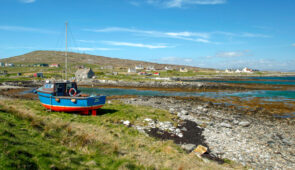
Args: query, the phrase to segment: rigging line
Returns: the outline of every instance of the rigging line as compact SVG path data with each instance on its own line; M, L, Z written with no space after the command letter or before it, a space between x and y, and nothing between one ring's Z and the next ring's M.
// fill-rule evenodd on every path
M70 37L73 43L73 46L76 47L76 51L79 53L81 53L81 50L79 50L79 45L78 47L77 42L73 33L71 27L69 27L69 31Z
M69 40L69 42L70 46L69 46L71 51L73 52L76 51L79 53L80 53L79 47L77 45L77 41L76 41L73 33L71 27L68 26ZM70 63L69 72L71 72L71 65ZM73 49L76 47L76 50Z
M65 27L63 24L63 27L61 27L58 35L56 43L53 50L54 52L55 50L54 55L54 56L59 58L63 58L64 57L60 57L64 55L63 53L60 53L64 51L62 47L64 47L64 38L65 34L64 29L65 31ZM62 71L61 73L61 77L63 80L64 76L64 71ZM62 64L64 62L61 62L62 60L61 61L57 60L58 63Z
M59 32L57 42L56 40L55 48L56 50L54 51L64 51L62 49L64 48L61 48L63 43L64 37L64 31L65 27L63 26Z

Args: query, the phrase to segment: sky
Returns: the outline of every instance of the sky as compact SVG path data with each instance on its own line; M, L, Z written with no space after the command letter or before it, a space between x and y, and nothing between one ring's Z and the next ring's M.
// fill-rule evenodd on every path
M164 0L0 0L0 58L5 58L23 54L37 50L65 50L65 22L68 22L68 41L69 51L126 59L138 60L161 63L177 64L219 69L247 67L262 70L295 71L295 0Z

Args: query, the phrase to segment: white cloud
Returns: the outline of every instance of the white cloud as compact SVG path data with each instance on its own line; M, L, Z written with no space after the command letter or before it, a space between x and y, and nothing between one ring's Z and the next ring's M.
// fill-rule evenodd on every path
M143 44L139 43L133 43L125 42L109 41L105 41L103 42L109 45L120 46L138 47L143 48L156 49L163 48L167 48L170 46L160 44L156 45Z
M195 32L165 32L149 30L143 30L126 28L116 27L107 27L109 28L99 29L84 29L85 31L100 32L126 32L133 33L145 36L160 37L168 38L179 39L190 41L205 43L209 43L211 42L207 39L210 38L210 34L209 33Z
M136 6L140 6L142 4L140 2L132 0L133 1L128 1L131 5Z
M96 48L82 47L70 47L70 49L80 51L108 51L117 50L119 49L111 48Z
M216 57L239 57L244 55L244 53L240 52L220 52L216 54Z
M255 37L260 38L269 38L272 36L261 34L247 33L242 33L240 36L244 37L257 38Z
M211 36L207 33L203 33L191 32L166 32L165 34L169 36L180 37L193 37L193 36L197 37L201 37L205 39L207 39Z
M21 2L26 3L33 3L37 0L20 0Z
M183 40L196 42L200 43L221 44L218 42L216 42L209 40L215 37L220 36L228 37L230 38L235 37L240 38L238 37L251 38L269 38L272 36L262 34L250 33L236 33L220 31L206 32L192 32L188 31L172 32L167 32L151 30L142 30L133 28L113 27L106 27L108 28L98 29L84 29L85 31L100 32L125 32L132 33L136 35L153 37L166 38L170 38Z
M87 43L98 43L98 41L90 40L77 40L78 42Z
M26 27L18 26L14 26L0 25L0 30L8 31L23 32L33 32L42 33L51 34L55 34L56 32L50 30L42 29L34 28Z
M205 58L216 58L214 57L223 58L233 58L238 57L247 56L251 55L248 53L251 51L247 50L243 50L245 51L236 51L220 52L216 53L216 55L214 56L208 56Z
M160 6L166 8L180 8L184 6L191 5L215 5L224 4L228 1L226 0L146 0L147 3L153 5Z
M235 33L229 32L219 31L215 31L210 34L222 35L230 37L241 37L256 38L269 38L272 36L262 34L250 33Z
M169 57L163 57L156 60L156 62L167 64L171 64L184 65L192 65L194 62L194 60L190 58L186 58L178 57L171 56Z

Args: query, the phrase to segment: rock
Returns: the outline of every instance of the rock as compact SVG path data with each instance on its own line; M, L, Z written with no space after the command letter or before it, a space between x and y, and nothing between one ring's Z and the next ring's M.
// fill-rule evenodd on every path
M208 113L208 109L204 108L202 111L205 113Z
M144 127L139 126L135 126L136 129L141 133L145 133L144 128Z
M184 115L180 112L178 112L177 115L178 117L182 117Z
M127 126L131 125L130 124L130 121L126 120L127 121L123 121L123 124Z
M196 145L194 144L184 144L180 146L182 147L181 148L187 151L188 152L190 152L194 150L195 147L196 149Z
M174 108L170 108L169 111L169 112L173 114L175 111L175 109Z
M198 106L197 109L199 110L203 110L205 108L201 106Z
M113 102L109 100L108 101L107 103L110 104Z
M221 123L220 125L221 127L232 128L232 126L230 124L226 123Z
M149 122L153 120L149 118L145 118L144 121Z
M282 142L287 145L290 146L292 145L288 140L284 139L282 139Z
M181 138L183 137L183 134L182 133L178 133L177 136Z
M250 126L251 123L247 121L242 121L241 123L240 121L238 125L244 127L246 127Z
M188 115L188 111L184 110L183 111L182 109L181 114L186 115Z
M194 153L198 155L202 155L207 152L208 148L204 146L200 145L198 145L196 149L193 150L193 154Z
M182 126L181 131L187 131L187 128L183 127Z
M238 120L234 120L233 123L234 125L238 125L240 122Z

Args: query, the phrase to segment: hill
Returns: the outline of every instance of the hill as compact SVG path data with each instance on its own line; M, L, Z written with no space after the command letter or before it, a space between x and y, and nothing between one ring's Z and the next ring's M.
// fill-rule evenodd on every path
M69 63L74 64L72 63L79 64L97 64L101 66L126 67L125 68L129 67L133 67L137 65L141 64L145 67L152 65L156 68L158 69L162 69L166 66L169 66L174 69L179 69L180 67L184 67L195 70L199 69L201 68L195 67L179 65L163 64L162 64L140 61L123 59L106 57L102 56L93 55L76 53L72 52L68 52L68 59ZM34 51L23 55L2 59L1 58L0 62L6 62L18 64L22 64L47 63L49 64L54 63L58 63L63 64L65 59L65 55L64 52L60 51Z

